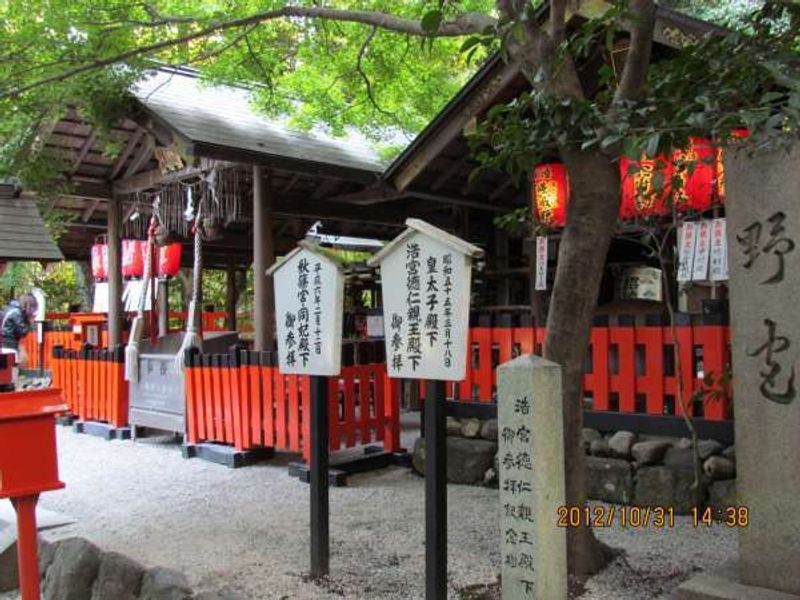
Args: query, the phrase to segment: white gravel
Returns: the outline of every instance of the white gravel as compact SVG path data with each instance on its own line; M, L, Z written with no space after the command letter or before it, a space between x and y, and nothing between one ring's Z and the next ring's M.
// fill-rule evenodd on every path
M424 481L407 469L394 467L351 477L347 488L331 488L331 579L321 584L308 582L308 486L288 476L285 456L237 471L196 459L183 460L177 445L150 441L108 442L58 427L61 476L68 488L42 495L41 506L76 517L78 523L44 534L50 540L77 535L86 537L104 549L120 551L149 566L161 565L183 571L197 589L228 589L250 599L415 599L424 597ZM584 599L639 600L658 597L698 570L713 567L735 556L736 533L719 525L708 529L694 529L686 518L676 518L676 528L667 530L604 529L597 533L604 542L624 549L627 555L589 581ZM449 489L449 560L450 598L477 597L463 593L467 589L496 582L499 569L496 489L451 485Z

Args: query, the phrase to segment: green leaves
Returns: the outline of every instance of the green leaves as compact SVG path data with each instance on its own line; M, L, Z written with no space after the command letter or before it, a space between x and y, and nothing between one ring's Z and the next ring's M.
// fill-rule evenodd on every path
M421 25L424 30L429 33L433 33L438 30L443 20L444 16L442 10L431 10L425 14L421 20Z

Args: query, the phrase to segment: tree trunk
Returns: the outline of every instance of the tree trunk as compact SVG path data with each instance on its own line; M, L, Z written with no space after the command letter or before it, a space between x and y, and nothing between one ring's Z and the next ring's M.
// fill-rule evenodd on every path
M569 506L585 505L585 458L582 439L583 417L582 374L607 253L617 219L620 184L618 168L609 158L597 153L566 151L562 155L570 173L571 197L567 222L559 249L557 269L547 324L544 357L562 365L565 439L566 501ZM570 574L584 577L600 571L612 557L611 551L599 543L590 528L569 528L568 533L568 553Z

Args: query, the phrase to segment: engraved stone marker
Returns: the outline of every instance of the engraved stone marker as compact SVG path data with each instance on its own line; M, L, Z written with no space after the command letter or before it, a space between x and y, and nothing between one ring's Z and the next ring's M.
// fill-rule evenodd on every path
M797 307L800 290L800 147L796 146L788 156L785 152L751 158L741 153L730 157L726 170L728 195L727 210L733 359L738 502L749 508L750 525L739 530L739 573L743 583L800 595L800 516L800 398L796 376L800 357L800 314Z
M526 355L501 365L498 370L498 452L500 495L500 523L503 600L522 600L529 599L554 600L567 598L567 573L566 530L557 526L558 507L565 504L564 442L561 379L561 368L556 364L533 355Z

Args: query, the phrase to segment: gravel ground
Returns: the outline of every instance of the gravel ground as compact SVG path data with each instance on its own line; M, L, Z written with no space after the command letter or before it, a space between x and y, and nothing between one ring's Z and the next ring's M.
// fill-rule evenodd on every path
M415 599L424 597L424 481L407 469L394 467L351 477L348 487L331 489L331 578L323 583L308 582L308 486L288 477L285 456L237 471L196 459L184 461L176 444L160 441L108 442L58 427L61 475L68 488L42 495L41 506L76 517L77 523L43 534L50 540L76 535L86 537L106 550L120 551L149 566L161 565L184 571L198 590L227 589L250 599L277 600L302 599ZM663 530L602 529L597 533L604 542L625 550L625 555L602 573L589 581L583 599L639 600L658 597L697 570L711 568L736 555L736 533L721 526L695 530L686 518L676 518L676 528ZM453 485L449 487L449 560L450 598L477 598L475 592L497 581L500 560L497 541L497 491L485 488Z

